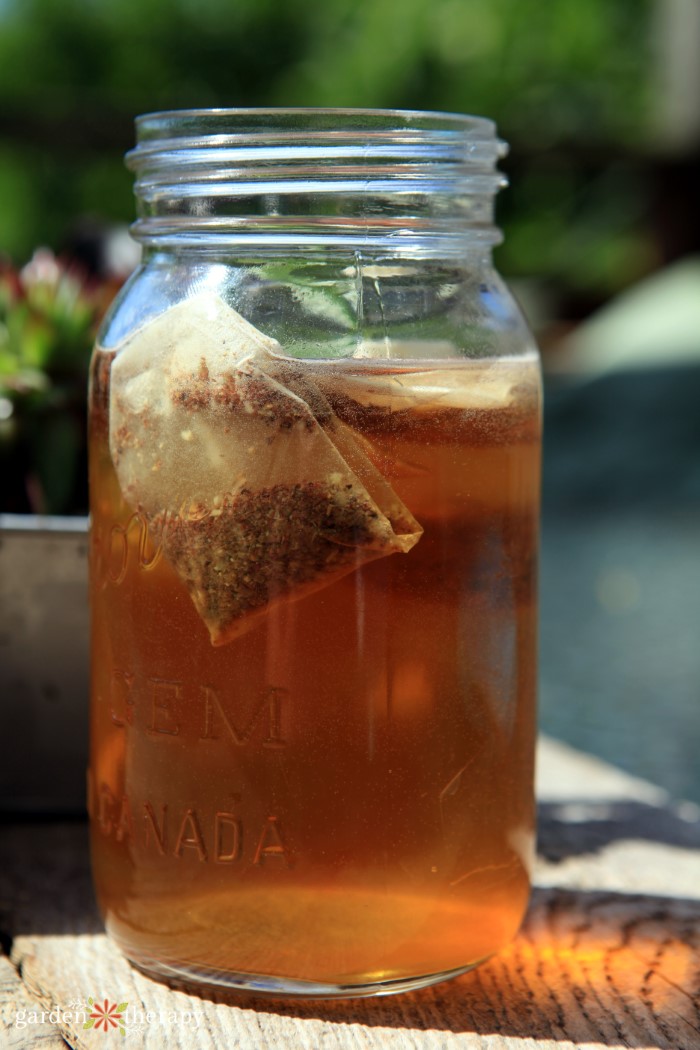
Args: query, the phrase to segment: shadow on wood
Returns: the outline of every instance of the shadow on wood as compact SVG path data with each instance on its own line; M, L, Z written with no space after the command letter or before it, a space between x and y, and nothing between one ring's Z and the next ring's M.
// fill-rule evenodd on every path
M688 819L673 810L631 800L593 802L589 799L573 799L558 803L540 803L538 807L538 854L549 862L557 863L568 857L576 857L601 851L611 844L625 840L652 842L687 849L700 849L700 820ZM697 807L690 804L689 809L694 811Z

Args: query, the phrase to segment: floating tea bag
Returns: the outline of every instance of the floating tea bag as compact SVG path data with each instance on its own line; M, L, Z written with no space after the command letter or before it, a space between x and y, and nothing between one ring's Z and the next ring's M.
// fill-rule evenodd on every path
M263 335L215 295L206 292L173 307L133 334L118 350L111 369L110 450L124 498L144 513L165 555L186 584L214 645L223 645L250 627L277 602L298 599L376 558L412 549L423 530L370 460L351 428L337 419L304 363L284 357L279 343Z

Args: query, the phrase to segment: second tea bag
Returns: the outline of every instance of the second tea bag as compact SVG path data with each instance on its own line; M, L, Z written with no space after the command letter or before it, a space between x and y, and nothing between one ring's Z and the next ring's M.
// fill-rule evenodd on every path
M279 344L258 331L214 294L204 293L171 308L136 332L118 349L112 366L110 404L110 451L125 500L144 513L167 558L184 581L215 646L225 644L252 626L274 603L298 599L374 559L413 548L423 530L367 456L349 427L337 419L303 363L285 357Z

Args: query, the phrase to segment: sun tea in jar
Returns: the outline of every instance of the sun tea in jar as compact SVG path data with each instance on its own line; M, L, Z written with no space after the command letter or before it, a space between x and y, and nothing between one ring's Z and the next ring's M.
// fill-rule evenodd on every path
M127 157L136 179L143 261L108 315L94 351L91 378L91 506L92 691L90 793L94 879L107 930L130 960L155 976L279 995L358 996L412 989L462 972L502 948L517 932L527 903L533 838L533 765L536 638L536 565L540 443L540 373L532 338L490 258L499 235L491 220L502 146L488 120L447 114L344 110L218 110L160 113L139 118L137 147Z

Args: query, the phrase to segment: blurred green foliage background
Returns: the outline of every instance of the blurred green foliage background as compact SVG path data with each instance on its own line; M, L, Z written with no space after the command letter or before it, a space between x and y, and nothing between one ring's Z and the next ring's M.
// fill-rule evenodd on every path
M177 107L297 105L428 108L477 113L493 117L512 148L507 168L513 187L502 199L499 216L508 238L498 258L505 275L526 275L548 280L568 313L583 311L654 268L669 252L653 218L659 195L658 169L670 162L659 140L659 78L663 79L664 56L658 45L668 7L678 7L676 0L375 0L87 0L0 0L0 250L23 262L38 243L61 249L79 216L91 215L122 223L132 219L131 180L119 158L133 144L133 116L143 111Z

